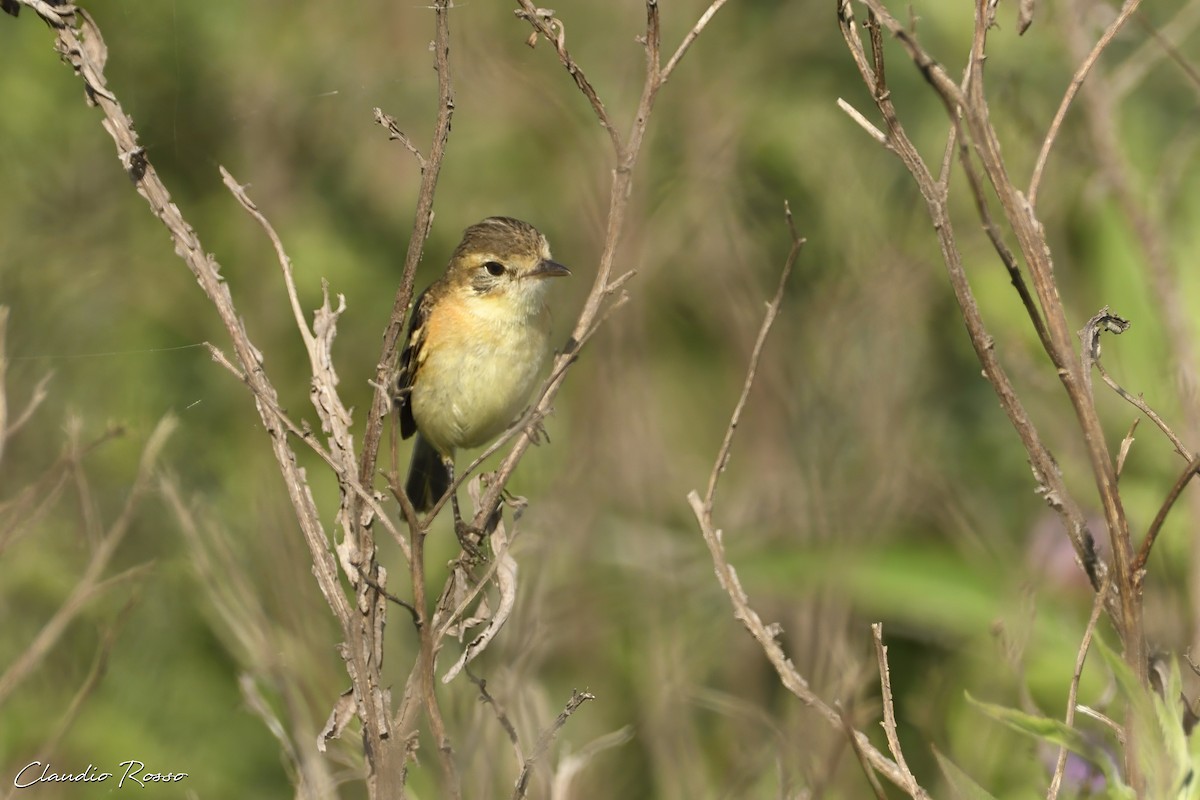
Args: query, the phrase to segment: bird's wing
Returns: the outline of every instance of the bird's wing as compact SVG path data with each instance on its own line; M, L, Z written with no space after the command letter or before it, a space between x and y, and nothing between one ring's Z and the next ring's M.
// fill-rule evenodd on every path
M427 330L427 324L430 314L431 302L426 302L429 294L428 288L419 295L415 304L405 345L400 357L399 372L397 380L395 400L399 413L401 436L404 440L410 437L417 431L411 403L411 390L416 378L417 373L424 360L421 355Z

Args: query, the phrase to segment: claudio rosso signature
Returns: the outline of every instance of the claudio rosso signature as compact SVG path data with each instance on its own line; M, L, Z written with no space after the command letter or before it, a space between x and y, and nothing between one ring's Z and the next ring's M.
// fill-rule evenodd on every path
M13 779L13 785L19 789L27 788L43 783L103 783L117 777L116 789L136 785L143 788L149 784L179 782L189 777L187 772L165 772L147 771L144 763L140 760L132 759L121 762L116 773L103 771L90 763L85 770L75 773L54 771L50 762L33 761L22 768Z

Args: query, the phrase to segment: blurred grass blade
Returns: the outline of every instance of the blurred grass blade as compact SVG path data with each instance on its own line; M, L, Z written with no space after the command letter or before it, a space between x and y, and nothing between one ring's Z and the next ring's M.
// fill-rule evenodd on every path
M1136 796L1130 787L1124 784L1118 769L1111 756L1102 746L1086 737L1079 731L1058 720L1030 714L1006 707L979 701L966 692L967 700L986 714L1015 730L1043 741L1063 747L1089 760L1103 772L1108 790L1107 797L1133 800Z
M1163 696L1141 685L1122 657L1102 640L1097 639L1094 645L1100 653L1128 704L1137 764L1147 779L1147 796L1181 798L1195 797L1200 789L1195 778L1183 725L1182 688L1177 664L1172 658L1163 686Z
M934 753L941 771L954 792L954 796L960 800L996 800L995 796L978 784L954 763L935 748Z

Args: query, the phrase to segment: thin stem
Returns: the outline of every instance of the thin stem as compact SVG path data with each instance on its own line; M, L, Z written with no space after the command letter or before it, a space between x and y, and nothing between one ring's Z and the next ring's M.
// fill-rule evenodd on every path
M1043 175L1050 151L1057 137L1068 110L1090 72L1104 51L1113 40L1140 5L1141 0L1126 0L1120 12L1113 20L1087 56L1078 67L1062 99L1045 137L1032 173L1028 193L1028 203L1031 208L1035 207Z
M1108 588L1108 583L1106 579L1095 596L1091 613L1079 648L1068 695L1065 723L1069 728L1074 724L1079 685L1086 658L1095 629L1104 607L1104 601ZM1068 751L1065 746L1060 747L1055 769L1047 795L1047 800L1056 800L1059 793L1066 766Z
M1134 565L1136 572L1138 585L1140 586L1143 573L1152 548L1163 525L1170 511L1189 481L1200 472L1200 455L1190 461L1172 487L1159 511L1150 526L1141 546Z
M718 482L728 463L734 436L756 375L763 348L768 334L778 314L787 283L806 239L795 236L790 208L785 203L785 215L792 232L793 240L781 274L775 294L769 303L752 350L745 380L711 473L704 498L705 508L712 509Z

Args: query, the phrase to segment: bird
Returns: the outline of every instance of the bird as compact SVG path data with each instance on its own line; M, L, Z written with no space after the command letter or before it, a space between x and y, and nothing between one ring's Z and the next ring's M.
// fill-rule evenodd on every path
M456 451L481 447L501 434L525 407L550 351L551 313L547 300L548 279L570 275L570 269L552 259L547 239L531 224L510 217L492 216L466 228L442 276L421 293L415 303L400 360L395 396L402 439L416 436L404 492L417 512L429 511L453 485ZM456 495L450 494L457 535L466 546Z

